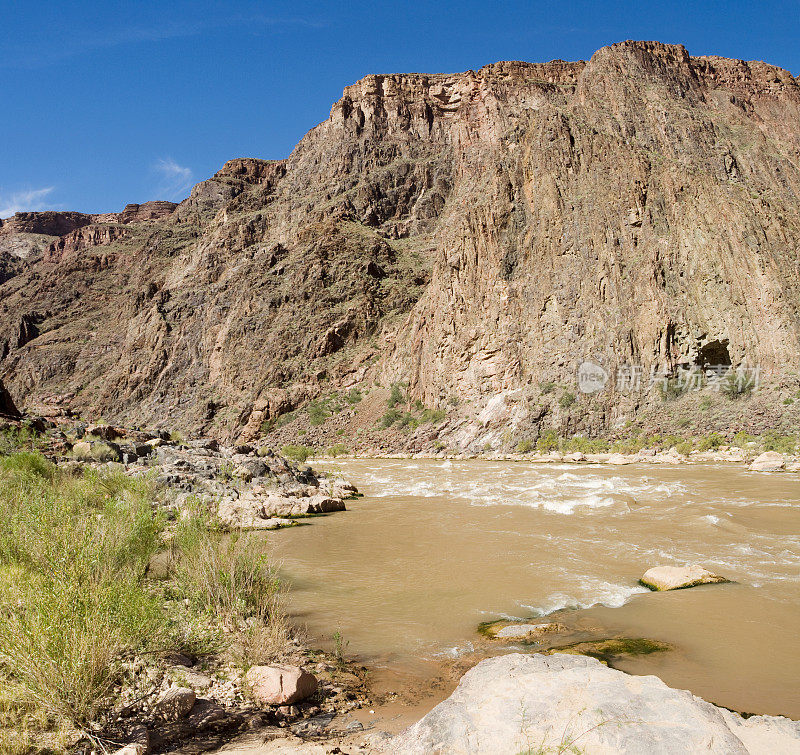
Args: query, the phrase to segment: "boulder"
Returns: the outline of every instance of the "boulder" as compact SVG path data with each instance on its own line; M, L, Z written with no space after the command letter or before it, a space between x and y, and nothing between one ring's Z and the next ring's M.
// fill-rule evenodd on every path
M104 440L112 441L124 436L124 431L118 428L104 424L100 424L96 425L90 425L86 427L85 433Z
M689 588L705 584L724 583L730 581L725 578L715 574L698 565L682 566L660 566L649 569L639 580L640 584L654 591L664 591Z
M767 451L758 456L749 466L750 471L770 472L781 471L785 468L785 459L782 454L772 451Z
M157 715L166 720L177 720L186 716L190 713L196 702L196 695L194 690L190 688L174 686L168 689L154 705L154 710Z
M496 622L480 628L483 634L498 639L517 639L524 640L536 637L548 633L566 631L566 626L555 622L535 623L516 623Z
M422 719L389 742L387 751L407 755L436 753L498 755L514 755L521 752L647 753L651 755L698 752L723 753L787 753L800 751L800 724L781 717L753 716L746 720L682 690L672 689L655 676L632 676L608 667L593 658L560 654L512 654L484 660L464 675L454 693Z
M266 705L291 705L307 698L315 693L318 685L316 677L297 666L283 665L255 666L250 668L245 676L252 695L256 702Z
M608 457L607 462L608 464L617 465L626 465L634 463L635 459L630 456L625 455L618 453L613 453Z
M146 755L147 751L147 747L143 744L138 743L136 744L129 744L114 752L113 755Z

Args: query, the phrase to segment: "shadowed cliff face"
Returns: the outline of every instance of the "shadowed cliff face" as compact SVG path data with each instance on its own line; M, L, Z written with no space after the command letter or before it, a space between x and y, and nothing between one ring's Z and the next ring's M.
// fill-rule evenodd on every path
M107 216L82 216L62 235L46 237L59 224L6 221L0 230L0 376L19 406L35 407L59 402L128 422L166 423L231 433L293 408L323 389L374 378L408 382L411 395L434 407L453 395L478 402L548 380L573 385L577 366L587 358L607 368L613 382L575 427L600 430L650 399L621 394L612 387L617 366L634 363L661 370L719 360L761 366L763 379L797 367L800 332L800 86L788 72L762 63L691 57L681 46L628 42L599 50L588 63L500 63L462 74L370 76L347 89L327 120L308 133L286 161L233 160L176 207L155 203Z

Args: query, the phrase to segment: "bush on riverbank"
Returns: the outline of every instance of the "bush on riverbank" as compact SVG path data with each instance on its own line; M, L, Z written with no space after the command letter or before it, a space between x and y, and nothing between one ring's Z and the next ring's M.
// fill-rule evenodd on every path
M102 701L119 676L114 661L124 653L151 650L164 642L166 626L157 597L146 589L143 580L149 558L156 550L162 522L150 505L149 484L117 473L99 474L90 470L78 476L67 475L37 453L21 452L0 460L0 567L4 573L0 585L0 659L7 687L14 688L19 700L44 712L51 721L67 720L81 729L96 717Z
M612 439L575 436L569 438L557 435L553 430L545 430L534 443L524 438L517 443L516 448L517 453L528 453L534 450L543 454L555 451L563 454L576 452L587 453L612 453L633 454L643 449L650 448L666 451L674 447L683 455L687 455L693 451L704 451L715 450L724 445L728 445L750 451L776 451L791 455L797 453L800 448L800 438L795 435L782 435L776 432L768 432L761 436L755 436L741 431L728 438L719 433L713 432L706 435L694 437L638 433L622 438Z
M97 731L124 678L123 662L137 656L153 661L167 652L182 651L195 655L225 652L241 665L268 662L279 656L288 642L288 630L281 604L281 586L261 544L251 537L229 536L209 528L209 521L198 515L181 521L174 533L166 533L167 523L156 504L156 493L150 480L104 470L65 471L34 451L20 451L0 456L0 752L28 752L28 742L40 739L44 728L51 733L69 728L86 733ZM170 566L158 581L148 571L155 555L163 551L169 541Z

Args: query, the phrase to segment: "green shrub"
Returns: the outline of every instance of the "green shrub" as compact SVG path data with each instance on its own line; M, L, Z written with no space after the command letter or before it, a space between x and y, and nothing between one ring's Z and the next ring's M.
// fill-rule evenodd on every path
M391 409L395 407L404 401L404 395L400 385L401 384L393 383L390 390L390 395L387 401L387 406Z
M319 401L311 401L307 407L307 412L311 426L318 426L324 423L329 418L330 413L325 405Z
M340 443L334 445L327 449L326 454L329 456L336 457L348 454L349 450L344 444Z
M717 448L725 443L725 438L717 433L711 433L700 440L698 444L698 449L700 452L710 450Z
M523 454L530 453L535 447L534 443L529 440L522 440L517 444L516 449L517 452Z
M742 376L731 370L720 387L720 392L728 398L733 400L748 396L752 391L754 387L752 382L743 378Z
M90 470L77 477L63 474L44 459L25 455L4 459L0 472L0 566L4 573L0 583L0 663L12 676L22 698L54 719L66 719L82 729L93 719L121 672L119 661L124 654L156 648L166 635L166 621L159 600L142 585L147 562L158 546L162 522L149 503L153 493L148 483L116 473L102 473Z
M568 391L565 391L561 396L559 400L559 405L563 408L567 408L573 405L576 400L576 395Z
M751 435L745 431L738 431L734 436L732 440L732 445L741 448L746 448L750 443L754 443L757 439L756 436Z
M381 427L385 429L390 427L402 417L403 413L398 410L399 409L392 408L384 414L381 420Z
M347 403L353 406L360 402L363 397L361 392L357 387L352 387L345 396Z
M283 456L290 459L302 463L306 463L307 459L314 455L315 449L308 446L290 444L282 447L281 452Z
M547 453L558 448L559 444L559 438L553 430L546 430L537 440L536 445L537 451L541 453Z
M687 441L683 441L675 446L678 453L685 456L689 455L693 449L691 443Z
M422 412L421 421L424 423L430 423L437 424L443 421L446 417L446 413L444 409L426 409Z
M774 451L787 454L794 454L797 449L798 444L798 440L797 436L782 435L775 431L769 431L762 436L761 440L761 444L764 451Z
M246 666L274 661L285 648L289 635L288 624L282 602L283 586L269 560L264 539L252 533L222 534L210 528L201 516L185 520L176 535L175 544L178 552L174 578L176 592L188 601L195 612L215 626L220 621L228 631L227 638L230 653L236 661ZM211 641L210 650L217 650L225 641L207 630L195 640L202 644Z
M670 378L659 382L659 390L664 401L670 401L678 398L686 393L688 388L688 384L679 380L676 378Z
M541 394L545 395L551 393L556 389L557 385L555 382L540 382L539 387Z

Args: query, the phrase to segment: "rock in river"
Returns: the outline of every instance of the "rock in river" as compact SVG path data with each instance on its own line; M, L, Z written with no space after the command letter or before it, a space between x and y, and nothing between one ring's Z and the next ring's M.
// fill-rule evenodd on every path
M660 566L649 569L639 580L640 584L654 591L664 591L689 588L704 584L721 583L729 582L726 578L715 574L698 565L690 565L685 567L673 566Z
M672 689L655 676L632 676L607 667L595 659L580 656L511 654L484 660L464 675L454 693L417 723L390 741L388 751L408 755L439 753L453 755L480 753L484 755L510 755L522 752L645 753L649 755L683 753L787 753L800 751L800 723L779 717L755 716L746 719L709 703L685 691Z

